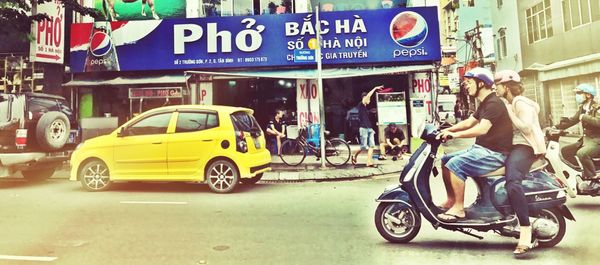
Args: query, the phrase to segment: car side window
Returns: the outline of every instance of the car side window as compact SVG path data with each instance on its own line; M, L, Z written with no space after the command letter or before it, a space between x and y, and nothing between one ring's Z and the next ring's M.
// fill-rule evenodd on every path
M167 130L172 113L162 113L164 114L159 114L147 117L143 119L131 126L127 130L127 135L133 135L137 136L141 135L162 134L166 134Z
M217 115L213 113L195 112L179 112L178 119L175 132L177 133L192 132L199 131L211 128L218 127L218 122Z
M212 128L218 127L219 123L217 114L212 113L208 115L207 122L207 129Z

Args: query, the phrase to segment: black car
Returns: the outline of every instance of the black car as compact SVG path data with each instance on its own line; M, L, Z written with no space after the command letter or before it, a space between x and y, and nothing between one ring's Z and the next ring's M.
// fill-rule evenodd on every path
M75 115L64 98L59 96L39 93L30 93L8 94L0 93L0 152L4 153L14 151L20 152L27 151L57 151L74 148L78 141L77 132L79 128Z

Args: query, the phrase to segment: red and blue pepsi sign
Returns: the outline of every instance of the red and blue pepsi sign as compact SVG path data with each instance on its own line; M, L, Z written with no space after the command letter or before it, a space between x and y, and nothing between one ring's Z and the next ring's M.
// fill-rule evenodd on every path
M117 69L124 71L182 69L202 69L299 66L315 65L314 61L296 59L297 51L317 48L315 13L273 15L156 20L73 24L71 32L71 70L75 72L94 71L113 71ZM436 7L419 7L356 11L324 12L320 13L322 41L322 61L324 65L348 65L369 64L426 63L440 60L441 56L437 12ZM110 63L112 67L101 67L104 62Z

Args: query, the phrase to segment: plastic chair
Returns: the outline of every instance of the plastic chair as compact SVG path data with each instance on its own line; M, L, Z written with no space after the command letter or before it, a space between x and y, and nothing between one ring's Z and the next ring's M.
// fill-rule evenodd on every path
M310 144L316 146L314 147L319 147L320 141L320 124L312 124L308 125L307 137L306 141Z

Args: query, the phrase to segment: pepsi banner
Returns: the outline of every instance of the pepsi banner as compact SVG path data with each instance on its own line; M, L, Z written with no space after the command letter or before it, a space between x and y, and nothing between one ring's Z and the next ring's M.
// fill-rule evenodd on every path
M71 72L124 71L180 69L197 69L269 67L315 65L312 61L294 60L295 50L315 49L317 45L315 15L311 13L273 15L137 21L103 22L73 24L71 32ZM324 65L417 62L437 61L441 59L437 7L419 7L376 10L325 12L321 13L322 57Z

